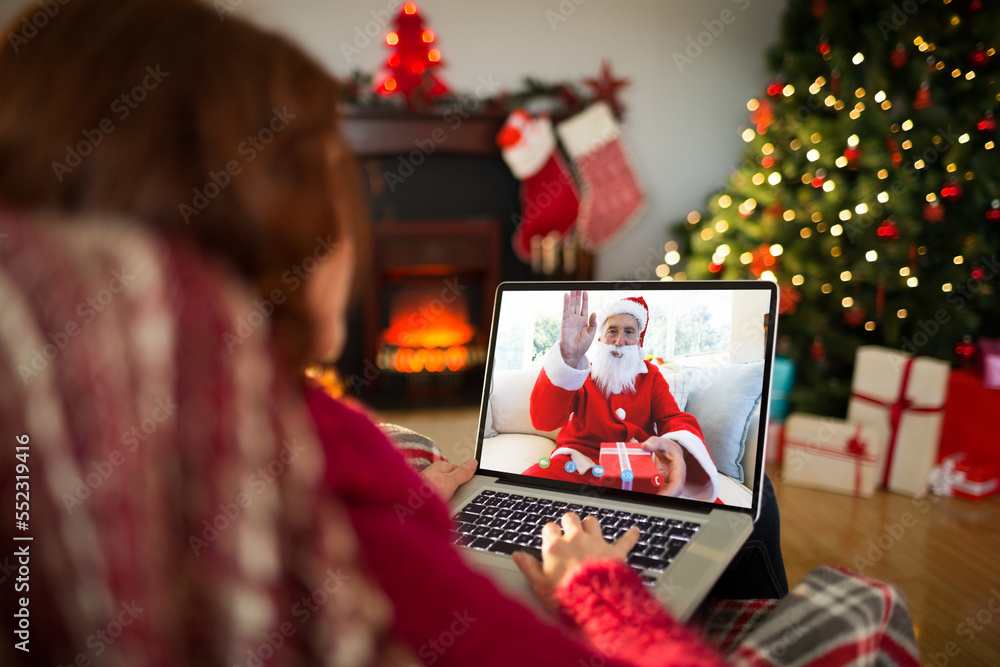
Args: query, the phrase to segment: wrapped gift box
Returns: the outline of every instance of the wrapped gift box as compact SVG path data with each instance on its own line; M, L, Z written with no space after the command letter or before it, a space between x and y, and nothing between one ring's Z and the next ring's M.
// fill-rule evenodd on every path
M930 477L930 490L937 495L958 497L974 501L979 501L997 492L1000 482L1000 468L998 464L969 458L963 453L957 453L946 458L932 470Z
M852 495L867 497L872 496L878 481L879 464L888 432L882 427L852 423L842 420L798 413L788 416L784 426L782 481L788 484L834 491Z
M885 429L888 434L884 456L880 463L879 475L882 484L892 491L916 497L926 494L929 472L936 463L948 386L949 364L943 361L926 357L916 357L897 350L876 346L861 346L857 352L847 418L849 422L866 424Z
M997 417L1000 413L1000 391L985 387L980 377L971 369L958 369L950 372L947 400L944 416L939 454L939 461L958 453L964 453L974 459L1000 463L1000 430Z
M979 365L983 386L990 389L1000 389L1000 340L996 339L991 339L983 338L978 340L979 348Z
M656 493L664 481L655 468L651 453L642 449L638 443L601 443L600 456L600 464L605 470L601 483L604 487L652 493Z

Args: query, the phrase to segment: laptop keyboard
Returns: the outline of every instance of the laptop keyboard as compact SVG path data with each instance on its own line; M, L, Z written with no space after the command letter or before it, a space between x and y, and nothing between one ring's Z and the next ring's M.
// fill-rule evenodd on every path
M582 518L591 514L599 520L605 540L615 541L635 524L640 530L640 539L625 561L635 569L646 584L655 583L659 574L665 571L700 528L698 523L547 499L524 496L485 489L456 515L456 544L483 551L508 555L516 551L526 551L541 559L541 527L551 521L558 522L566 512L573 511Z

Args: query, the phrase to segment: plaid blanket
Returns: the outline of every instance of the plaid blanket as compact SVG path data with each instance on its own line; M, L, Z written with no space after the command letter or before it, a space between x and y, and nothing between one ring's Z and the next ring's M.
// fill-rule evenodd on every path
M729 655L729 664L742 667L775 666L792 667L848 665L890 667L918 667L919 660L912 624L902 594L892 586L836 568L824 566L811 571L782 601L722 601L711 606L704 628L707 638Z

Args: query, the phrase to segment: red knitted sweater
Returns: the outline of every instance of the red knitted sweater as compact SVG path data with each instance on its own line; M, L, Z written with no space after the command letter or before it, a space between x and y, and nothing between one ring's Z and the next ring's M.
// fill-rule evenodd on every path
M694 632L666 613L625 564L602 560L579 568L556 592L563 622L539 618L533 611L501 593L494 584L465 565L450 538L451 523L446 506L432 494L373 423L363 415L316 389L308 391L307 401L327 456L326 479L347 509L361 544L363 559L394 605L396 638L407 644L428 665L510 665L520 661L549 666L625 665L696 666L724 664L722 657L700 640Z

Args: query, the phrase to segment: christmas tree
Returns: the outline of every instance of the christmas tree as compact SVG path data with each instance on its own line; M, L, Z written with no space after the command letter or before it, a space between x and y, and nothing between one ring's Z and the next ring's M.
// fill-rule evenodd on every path
M434 75L434 70L442 65L441 52L433 46L436 40L435 32L426 27L415 2L406 2L394 20L395 30L387 34L385 42L394 50L385 63L386 72L379 81L376 90L381 95L403 95L410 110L426 107L433 98L440 97L448 93L448 88Z
M769 66L776 76L760 97L749 101L750 125L740 130L748 146L743 163L731 176L727 185L709 198L706 212L692 212L680 225L687 240L686 272L677 273L680 249L670 242L661 277L768 279L780 284L779 343L798 366L797 385L792 396L794 409L842 416L845 412L855 351L860 344L878 344L951 361L964 336L1000 334L997 255L1000 248L1000 152L995 145L1000 92L996 51L1000 5L973 0L929 0L920 2L791 0L782 23L780 43L769 51Z

